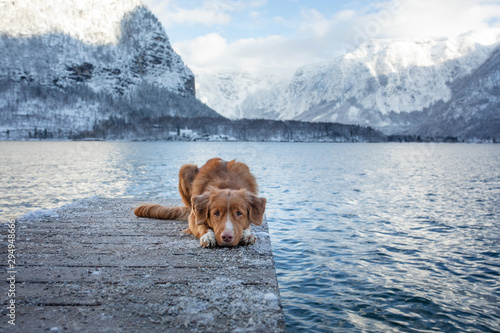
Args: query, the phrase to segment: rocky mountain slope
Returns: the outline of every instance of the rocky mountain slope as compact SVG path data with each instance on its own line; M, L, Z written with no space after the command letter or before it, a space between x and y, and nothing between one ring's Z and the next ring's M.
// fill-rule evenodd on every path
M396 133L447 135L483 135L478 124L477 131L462 132L448 131L424 131L423 122L430 130L433 119L438 119L442 105L460 98L458 82L473 73L492 56L492 51L500 41L500 33L496 30L486 30L462 35L453 39L387 40L375 40L329 62L305 66L297 70L291 79L279 83L254 77L250 83L242 86L246 91L238 90L241 74L207 75L203 73L195 74L199 83L197 90L198 97L206 100L208 104L225 116L300 120L316 122L320 121L367 125L380 129L389 134ZM465 119L469 127L478 121L476 113ZM448 120L458 116L452 111L441 115ZM479 84L469 89L476 89L476 96L483 95ZM491 71L494 66L486 66L482 71ZM491 79L492 86L498 87L498 81ZM240 96L237 101L226 96ZM223 92L237 88L229 95ZM463 105L463 109L474 109L468 105ZM434 129L439 129L439 123L435 123ZM211 81L211 86L202 84ZM239 114L234 113L235 108L239 110Z
M448 102L437 104L430 110L429 115L424 122L415 131L427 136L452 136L465 137L494 138L498 140L500 136L500 47L497 47L487 61L471 74L457 80L451 85L452 89L452 96Z
M251 72L244 72L233 70L226 70L228 71L216 72L200 71L196 73L196 86L197 96L199 99L224 116L230 119L243 119L241 118L256 119L260 118L269 119L276 119L280 116L276 111L277 105L273 104L279 101L281 92L286 88L286 81L280 77L270 74L266 74Z
M86 43L65 34L53 33L25 38L17 38L2 34L0 56L2 78L9 78L12 82L35 81L45 86L50 85L65 88L79 82L84 83L94 91L124 94L133 86L143 83L155 84L175 92L194 95L194 76L171 47L166 34L161 25L145 7L138 7L123 17L120 36L117 44L102 44Z
M188 117L202 116L219 118L218 113L196 100L194 77L190 70L172 49L163 27L150 11L135 0L110 1L106 0L97 5L91 1L83 1L70 11L61 10L61 17L51 17L51 21L67 22L48 31L39 30L44 26L41 22L53 11L53 5L62 5L65 1L51 1L38 13L32 13L32 8L22 6L24 2L9 2L10 6L17 6L18 11L27 10L19 19L36 24L26 24L30 29L17 28L17 33L6 28L3 21L0 37L0 128L10 131L11 135L25 136L36 127L63 136L72 131L90 130L96 123L115 117L132 121L136 118L169 116ZM106 6L114 6L122 15L113 28L106 25L107 15L115 17L116 13L106 14ZM81 27L75 18L83 18L88 30ZM100 31L92 25L104 25ZM70 20L63 14L70 15Z

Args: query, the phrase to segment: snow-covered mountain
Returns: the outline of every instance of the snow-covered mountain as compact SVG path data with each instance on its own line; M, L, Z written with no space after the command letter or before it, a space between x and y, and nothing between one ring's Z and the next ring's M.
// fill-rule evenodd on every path
M277 105L273 104L278 101L280 97L280 92L286 88L286 81L281 77L276 76L272 74L265 74L246 71L246 72L227 70L228 71L216 72L198 71L195 76L196 78L196 94L199 99L224 116L231 119L253 118L270 119L277 119L280 115L274 111Z
M102 45L118 43L121 35L121 24L123 17L143 5L141 0L46 0L41 1L31 0L17 0L0 2L1 13L0 18L0 34L16 37L29 37L57 33L64 34L88 44Z
M452 96L448 102L435 105L430 111L429 115L424 122L415 131L424 135L433 137L438 136L476 137L488 139L493 138L498 140L500 133L500 47L497 47L487 61L471 74L457 80L451 85L452 89Z
M0 42L0 53L1 75L15 81L26 79L33 80L45 85L54 84L63 88L76 82L84 82L95 91L110 90L125 93L129 86L144 82L155 84L177 92L194 94L194 76L181 59L172 49L162 26L152 13L135 0L105 1L96 6L94 1L74 1L73 16L80 12L81 22L72 16L69 23L64 10L58 17L50 17L50 22L64 21L65 25L43 25L45 18L50 15L54 6L46 6L48 12L41 12L35 17L30 13L33 9L28 6L29 10L22 22L36 22L29 30L22 24L7 27L7 31L2 31ZM106 4L122 5L122 17L115 27L101 24L107 21ZM58 5L72 3L72 1L53 1ZM16 1L7 7L16 7ZM17 9L24 9L18 2ZM17 27L18 33L10 32ZM113 19L117 15L112 13ZM29 1L36 4L40 2Z
M70 131L89 130L98 123L113 117L127 120L171 116L191 117L196 116L220 117L217 113L195 99L195 86L193 74L171 47L167 36L161 24L152 13L137 0L105 0L97 2L90 0L69 1L65 0L31 1L20 0L2 3L0 27L0 127L12 133L16 130L26 133L35 127Z
M287 119L369 125L390 133L414 133L420 123L426 119L427 115L435 106L450 102L451 98L460 98L453 90L453 82L470 75L489 59L494 48L500 41L500 31L491 29L483 31L473 32L449 39L391 40L377 40L361 45L355 50L328 62L308 65L298 69L291 79L278 83L264 78L254 77L241 85L243 74L217 74L196 73L198 97L205 100L207 104L223 115L233 117Z

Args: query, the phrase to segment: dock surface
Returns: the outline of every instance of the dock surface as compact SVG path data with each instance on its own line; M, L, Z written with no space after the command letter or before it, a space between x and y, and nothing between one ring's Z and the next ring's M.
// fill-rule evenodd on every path
M6 309L3 305L0 330L7 332L228 332L283 332L285 328L268 229L265 220L262 226L252 226L252 231L258 238L256 244L242 247L206 249L200 247L198 239L180 232L188 227L186 222L138 218L132 212L141 203L158 203L164 205L180 205L178 201L91 198L52 210L31 213L16 221L16 326L9 325ZM7 269L6 228L2 227L3 272ZM7 305L7 282L1 293L2 304Z

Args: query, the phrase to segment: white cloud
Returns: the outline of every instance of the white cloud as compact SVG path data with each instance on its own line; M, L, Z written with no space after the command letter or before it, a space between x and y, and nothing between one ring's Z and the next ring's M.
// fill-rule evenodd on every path
M304 21L300 29L301 32L306 33L311 32L313 36L321 37L325 35L331 27L332 22L328 19L323 16L318 10L314 9L308 10L302 10L302 16Z
M296 57L290 57L290 52L296 49L296 45L290 45L290 40L280 36L271 36L263 38L257 38L241 39L232 43L227 43L226 39L217 33L212 33L189 41L174 43L173 47L193 70L215 71L229 69L244 69L250 71L269 71L276 72L287 71L291 67L296 67Z
M248 8L257 8L266 4L267 0L255 0L250 2L242 0L205 0L198 6L186 8L186 1L172 0L143 0L152 9L155 14L159 16L162 22L167 28L176 25L189 24L187 25L200 24L208 26L223 25L229 24L232 20L232 13L245 10Z
M193 40L189 41L180 42L173 45L176 50L185 61L189 59L188 63L195 67L215 66L222 58L227 57L228 46L226 41L223 37L216 33L211 33L204 36L201 36Z
M302 23L299 31L302 33L312 33L313 36L319 37L323 37L331 31L337 29L340 25L351 22L356 18L356 12L353 10L344 10L336 13L331 17L327 18L316 9L311 9L309 10L303 10L302 13L303 22Z
M163 16L163 21L168 27L173 25L184 24L193 24L200 23L208 26L226 24L231 21L231 17L228 13L231 8L226 6L222 3L218 3L214 1L205 1L201 7L186 9L172 4L167 8L165 9L165 13Z
M359 18L356 24L358 31L364 31L369 37L398 38L441 37L455 36L469 31L487 28L489 19L500 17L500 1L462 0L395 0L379 5L375 13L369 14Z
M372 4L365 8L347 9L328 16L318 9L311 8L302 10L299 21L295 18L274 15L279 13L271 13L270 20L276 24L293 29L294 33L290 36L270 35L266 37L241 39L229 43L221 33L211 33L189 41L174 43L174 47L192 69L240 69L282 72L291 72L298 67L305 64L329 59L360 44L375 38L409 38L432 37L451 37L473 30L481 30L495 25L500 26L500 1L458 0L392 0ZM239 6L246 6L249 16L254 15L248 3L233 2L233 10ZM254 1L255 5L264 6L266 1ZM228 14L229 10L219 8L220 12Z

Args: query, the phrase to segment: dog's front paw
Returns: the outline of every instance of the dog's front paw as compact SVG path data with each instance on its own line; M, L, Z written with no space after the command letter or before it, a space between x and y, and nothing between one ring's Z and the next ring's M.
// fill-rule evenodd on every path
M255 244L256 240L256 237L252 234L250 229L248 228L243 230L242 238L240 242L240 244L245 245L251 245Z
M200 246L206 248L208 248L215 247L217 243L216 242L215 234L213 230L209 229L205 234L200 237Z

